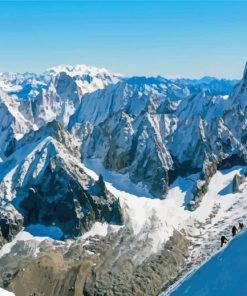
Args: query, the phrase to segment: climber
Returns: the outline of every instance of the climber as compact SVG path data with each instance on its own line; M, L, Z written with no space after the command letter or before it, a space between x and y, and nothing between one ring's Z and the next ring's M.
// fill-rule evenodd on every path
M241 222L239 222L239 230L243 230L244 226L245 225Z
M232 235L233 237L237 234L238 230L236 226L234 225L232 228Z
M228 240L225 236L221 236L221 247L224 247L222 246L228 242Z

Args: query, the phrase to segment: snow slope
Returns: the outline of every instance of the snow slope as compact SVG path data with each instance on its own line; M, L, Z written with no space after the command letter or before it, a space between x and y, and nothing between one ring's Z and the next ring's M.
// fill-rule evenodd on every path
M48 239L48 237L35 237L28 232L26 231L22 231L17 234L17 235L14 239L14 240L9 243L6 243L0 250L0 258L7 254L11 252L12 247L15 246L16 243L21 241L23 242L33 240L31 241L35 241L36 245L36 248L38 248L40 242L41 242L46 239ZM2 296L1 293L0 296Z
M0 296L15 296L15 294L7 291L1 288L0 289Z
M233 179L236 174L241 175L245 173L245 168L241 167L235 167L230 170L218 171L213 177L209 185L209 188L200 205L194 212L187 210L186 206L190 201L192 195L191 191L197 176L193 175L186 178L178 178L171 186L168 192L167 198L163 200L147 198L147 193L137 185L133 184L127 177L112 171L106 170L97 159L93 160L85 160L85 170L87 174L96 179L98 174L102 174L106 183L107 189L119 198L125 215L125 225L133 230L134 234L142 237L150 241L150 253L154 253L161 249L163 243L167 241L175 229L179 231L184 231L190 239L198 245L193 254L197 263L211 255L219 246L219 242L215 237L219 236L223 233L240 218L247 218L246 196L247 190L247 182L245 181L241 186L240 192L232 194L232 185Z
M247 254L246 250L247 246L247 232L245 231L240 234L225 247L211 258L197 270L196 270L181 283L175 290L170 293L164 293L161 295L181 296L185 295L190 296L242 296L247 295L247 283L246 279L247 275L247 270L246 266L247 258Z

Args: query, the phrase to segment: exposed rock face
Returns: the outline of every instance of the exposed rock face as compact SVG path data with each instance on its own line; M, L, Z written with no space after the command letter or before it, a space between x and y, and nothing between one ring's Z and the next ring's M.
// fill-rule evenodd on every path
M160 139L160 134L154 134L154 130L153 125L160 120L165 120L165 118L159 118L155 116L151 116L141 115L135 118L122 111L120 111L111 118L96 126L88 139L85 142L82 147L82 154L88 156L94 156L102 158L106 168L117 170L121 172L129 172L130 179L137 183L141 182L143 185L147 186L152 194L158 197L163 197L168 185L167 171L172 167L172 159Z
M233 185L232 192L235 193L239 192L239 187L243 182L244 184L244 182L246 178L245 176L235 175L233 179Z
M206 192L207 192L209 183L212 177L217 171L217 164L216 160L209 160L209 159L206 153L205 157L203 169L200 177L195 184L193 191L194 195L192 200L189 205L189 210L194 210L199 206L202 199Z
M173 237L166 243L163 249L160 253L153 255L139 265L137 265L129 258L120 257L116 262L114 254L116 252L115 247L113 250L109 250L104 256L108 260L105 260L92 269L91 275L87 278L85 287L83 291L84 295L133 295L158 295L161 290L171 279L176 277L184 265L188 246L188 241L179 233L175 232Z
M4 159L14 152L16 147L15 146L20 137L34 128L33 124L27 120L25 118L19 110L20 106L22 103L15 100L15 99L8 97L0 88L0 116L1 120L0 127L0 159Z
M40 224L47 226L55 226L60 228L64 237L74 237L79 235L90 229L93 223L97 221L119 224L123 222L119 201L111 194L106 190L102 176L97 183L86 174L80 163L80 154L78 148L70 135L69 135L55 122L49 124L49 130L42 128L38 131L29 133L16 144L17 151L11 155L2 168L2 174L0 180L1 203L13 204L18 211L22 214L25 226ZM26 149L24 143L31 145L32 149ZM19 223L18 230L23 226ZM20 218L15 217L18 222ZM14 173L10 174L11 169Z
M96 196L107 198L107 191L103 178L103 177L100 173L98 181L95 184L91 189L90 192L94 195L98 195Z
M0 247L3 246L6 242L10 242L22 228L23 226L23 217L17 212L13 206L9 205L4 208L5 209L0 209Z
M65 126L68 124L69 118L75 111L78 106L80 102L80 97L79 90L76 83L73 78L68 75L64 72L62 72L57 75L55 79L52 79L49 85L47 90L43 89L38 95L35 101L32 102L32 110L34 121L38 126L42 126L51 121L56 120Z
M33 184L28 186L27 191L23 187L20 193L22 200L19 205L19 211L23 214L25 226L36 224L40 224L48 226L55 225L59 227L63 232L65 237L75 237L89 230L95 221L122 224L122 219L120 211L120 206L117 200L116 200L105 191L104 196L96 192L96 195L90 195L89 191L79 183L76 179L72 177L60 163L60 160L52 159L52 163L48 165L44 172L45 179L41 179L39 183Z
M184 267L189 243L180 233L176 232L164 246L160 252L151 256L142 262L138 263L131 259L131 254L128 255L128 251L123 249L123 245L118 243L122 240L124 244L130 242L126 232L121 232L120 237L115 234L110 235L104 238L98 238L92 239L91 243L84 246L76 242L67 249L63 246L52 247L53 251L46 253L47 247L40 245L41 252L37 259L27 259L26 263L21 261L22 255L18 259L19 262L14 273L9 260L4 270L0 268L0 273L9 274L5 282L5 287L15 292L16 296L37 295L67 296L96 295L147 295L151 296L158 295L162 288L169 283L171 279L176 277Z
M39 296L43 295L64 296L81 296L83 287L84 279L94 263L94 260L89 257L91 256L85 257L83 261L71 263L65 261L62 255L54 252L43 256L27 265L24 270L20 270L15 278L9 287L9 289L13 290L17 296L35 295Z

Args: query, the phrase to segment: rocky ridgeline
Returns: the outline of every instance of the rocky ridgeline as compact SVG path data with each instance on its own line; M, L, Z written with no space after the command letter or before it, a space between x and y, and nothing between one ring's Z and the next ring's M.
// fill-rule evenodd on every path
M71 136L64 131L58 123L54 122L48 124L49 129L42 128L37 131L29 133L16 143L16 151L10 155L2 165L2 178L0 178L1 208L1 227L2 237L9 242L19 230L24 226L40 224L48 227L53 226L59 227L63 234L63 238L73 238L78 236L89 230L95 221L105 222L119 224L123 224L123 219L118 199L105 189L103 178L101 177L96 182L89 176L85 172L80 163L80 153ZM8 175L12 169L13 174Z
M205 158L203 168L201 174L199 178L196 182L192 191L193 193L193 197L188 206L190 210L194 210L199 206L201 201L202 201L203 197L206 193L208 189L208 186L212 177L217 171L217 163L215 160L211 160L209 159L207 154L205 154Z
M235 193L239 192L239 188L241 184L243 184L246 178L245 176L241 176L236 174L233 179L232 190L233 193Z
M0 208L0 248L6 243L12 241L15 237L22 229L24 221L23 220L23 216L19 213L16 210L12 205L9 205L3 208Z

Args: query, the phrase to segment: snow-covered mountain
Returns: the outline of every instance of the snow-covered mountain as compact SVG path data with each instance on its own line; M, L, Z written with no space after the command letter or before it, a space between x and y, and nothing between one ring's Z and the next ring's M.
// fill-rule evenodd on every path
M120 207L116 198L107 192L102 179L95 183L85 172L80 164L80 153L73 137L66 133L55 120L44 127L26 134L22 139L18 141L15 147L15 151L0 164L0 184L1 208L9 209L13 205L12 211L18 218L21 213L23 220L19 219L19 228L15 227L14 234L20 230L23 225L26 226L41 224L49 227L54 226L58 229L63 237L74 237L90 229L90 228L95 221L106 221L110 223L122 224L122 219L120 211ZM13 233L13 226L2 233L4 240L11 240ZM8 220L9 225L16 225L16 219ZM7 217L1 221L0 225L5 225Z
M25 134L32 130L36 129L36 125L28 120L25 115L28 113L24 108L25 102L24 104L20 101L8 96L8 95L1 91L0 92L0 114L1 118L0 129L1 133L0 134L0 161L13 152L15 148L15 143Z
M210 161L221 162L219 143L211 143L209 148L204 143L207 137L206 124L210 135L218 133L217 119L222 119L223 113L230 105L228 95L235 81L220 80L214 79L188 80L184 79L170 80L160 77L137 77L125 78L119 75L111 74L106 70L80 65L74 67L65 65L52 68L38 76L33 74L3 75L5 81L17 85L30 82L31 77L42 82L43 86L34 99L27 95L26 100L16 98L12 92L8 92L10 99L16 104L19 112L30 129L35 129L41 127L54 120L58 122L76 136L84 157L95 157L100 158L106 167L128 174L134 182L141 183L148 188L153 195L164 198L168 187L178 175L184 175L184 164L186 163L186 173L202 171L206 152ZM15 144L15 136L9 144L5 139L1 141L7 151ZM233 145L239 149L243 149L237 143L238 139L234 139ZM25 132L19 132L20 138ZM193 133L193 142L190 138ZM1 158L5 157L4 153Z
M148 188L155 197L164 197L168 187L177 177L196 172L202 172L201 178L205 179L203 168L213 162L216 166L221 164L223 160L237 157L240 163L245 156L245 149L241 137L244 137L244 129L237 136L235 131L239 129L241 118L235 121L235 126L233 132L231 119L235 109L241 107L239 99L244 78L231 94L214 95L214 90L188 87L187 83L183 85L180 81L171 81L160 78L140 78L134 77L90 94L85 95L79 107L70 120L69 128L81 141L82 153L87 157L101 158L106 167L128 174L134 182L141 183Z
M39 74L31 73L10 73L6 72L4 73L0 73L0 89L11 95L15 95L20 99L35 98L41 89L46 87L49 78L44 77L37 75Z
M0 244L4 245L0 255L0 286L8 287L15 292L21 287L23 294L37 293L46 294L52 290L53 296L72 295L75 290L86 295L111 295L116 292L120 295L157 295L192 264L195 257L197 265L217 248L212 240L227 228L222 224L222 218L230 223L240 215L245 215L244 208L246 187L245 168L247 153L247 67L240 82L206 77L198 80L180 79L168 79L161 77L126 77L101 69L84 65L72 66L62 65L48 70L41 74L15 74L5 73L0 75L0 198ZM57 278L57 286L43 282L48 269L50 278ZM210 241L208 249L202 244L196 245L199 237L204 242L207 237ZM37 240L36 236L41 234L55 239ZM13 252L20 254L17 261L13 261ZM27 231L35 236L25 240ZM35 276L43 276L41 281L34 280ZM210 237L207 233L211 228L215 229ZM37 283L38 289L32 287L33 283Z
M33 99L37 96L40 91L48 88L51 78L55 77L61 73L65 73L73 79L77 85L81 95L88 92L92 92L98 89L103 88L107 85L118 82L120 78L120 74L114 74L103 68L98 68L84 65L84 64L74 66L66 65L60 65L56 67L53 67L40 74L32 73L10 73L6 72L4 73L0 73L0 89L6 92L10 95L14 95L21 99Z

